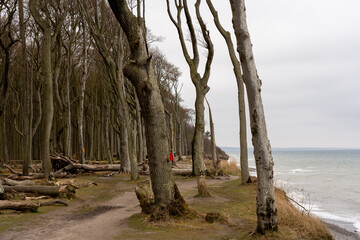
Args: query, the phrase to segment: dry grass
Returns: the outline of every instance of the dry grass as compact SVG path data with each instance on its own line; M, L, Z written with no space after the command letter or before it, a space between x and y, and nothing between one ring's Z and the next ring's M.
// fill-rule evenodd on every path
M285 228L290 228L297 233L297 235L303 239L332 239L331 235L325 225L321 221L321 220L309 214L294 207L288 199L284 191L277 189L275 189L276 196L276 200L278 212L278 221L279 225Z
M129 222L130 230L115 238L118 239L154 239L158 240L165 239L229 239L254 240L302 240L333 239L321 221L298 210L290 203L283 191L276 189L276 200L278 211L278 223L279 231L262 235L253 234L256 227L256 184L250 184L242 185L240 179L237 180L209 186L209 190L213 198L192 198L189 205L201 214L201 218L181 219L174 219L167 223L160 223L148 222L145 215L134 215ZM219 212L221 216L219 220L212 224L207 223L204 218L207 212ZM184 195L189 197L194 195L185 192Z
M229 161L221 161L221 166L220 164L221 169L223 169L227 174L234 175L240 175L241 171L240 172L240 167L239 167L234 159L230 159Z

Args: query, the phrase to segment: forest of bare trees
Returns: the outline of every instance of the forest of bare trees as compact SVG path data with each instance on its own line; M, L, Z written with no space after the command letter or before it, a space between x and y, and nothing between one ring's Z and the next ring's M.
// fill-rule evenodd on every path
M168 14L178 33L179 45L190 71L190 76L184 76L191 80L196 90L195 110L185 108L182 103L180 78L183 74L179 68L167 60L165 54L151 44L161 40L162 36L153 36L145 23L145 1L106 0L51 0L47 1L31 0L0 0L0 68L0 170L6 164L13 162L22 163L22 176L29 176L32 163L40 162L44 180L50 180L54 175L52 156L64 156L82 164L106 160L109 165L119 161L119 172L127 173L133 181L139 178L139 166L148 155L155 209L152 213L155 219L168 215L182 214L187 209L176 186L171 180L170 152L180 161L184 155L192 155L192 176L210 175L204 163L204 154L212 157L214 170L220 167L219 155L227 155L215 146L215 132L210 105L205 96L210 89L208 85L214 53L214 46L200 10L201 0L192 1L191 5L185 0L176 1L166 0ZM237 42L238 58L229 33L223 28L211 1L207 0L207 4L214 18L215 24L227 43L238 86L240 126L242 184L251 183L247 162L246 123L245 116L245 84L249 102L250 120L258 177L258 232L277 231L276 208L274 196L271 148L267 135L263 108L260 93L261 82L257 75L246 23L244 0L231 1L234 29ZM204 73L198 71L200 60L199 47L206 49ZM211 133L205 134L205 99L208 107ZM189 31L189 44L185 36L184 31ZM195 15L189 13L194 3ZM181 22L185 16L186 30Z

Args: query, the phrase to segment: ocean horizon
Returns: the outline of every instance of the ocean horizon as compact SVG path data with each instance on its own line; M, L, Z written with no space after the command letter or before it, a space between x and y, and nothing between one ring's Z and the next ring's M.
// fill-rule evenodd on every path
M354 232L360 235L360 189L359 185L360 181L360 149L352 148L272 148L272 153L274 161L274 185L279 188L285 191L287 195L298 202L314 215L319 217L325 222L336 225L350 232ZM240 166L240 148L234 147L221 147L227 154L237 161ZM253 148L248 148L250 174L256 176L255 160L253 154Z

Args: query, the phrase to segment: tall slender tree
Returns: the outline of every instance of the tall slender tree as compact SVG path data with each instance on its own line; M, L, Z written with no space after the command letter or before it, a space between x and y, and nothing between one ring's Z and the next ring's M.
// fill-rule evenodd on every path
M30 0L29 5L30 11L36 22L40 27L43 34L42 47L44 71L45 71L45 93L43 111L43 121L42 136L41 157L45 180L50 178L50 172L52 168L50 158L50 141L52 124L54 112L53 95L53 83L52 60L52 39L55 39L61 28L65 15L65 10L56 25L54 33L52 35L52 22L50 18L50 14L46 2L40 2L38 6L37 0ZM45 13L45 17L40 13L39 8Z
M204 111L205 111L204 104L204 100L205 96L209 90L208 82L214 53L214 49L209 32L200 14L200 6L201 0L197 0L195 4L196 16L199 23L205 46L208 52L203 76L201 76L198 70L200 60L198 47L199 41L197 38L191 15L188 7L187 0L174 1L177 12L176 20L171 13L169 0L167 0L167 8L169 17L175 26L177 30L183 54L190 69L190 73L191 79L195 87L196 91L195 109L196 113L195 128L192 144L193 175L197 176L205 174L206 168L203 160L204 154L204 132L205 128ZM181 15L183 8L184 11L190 35L193 56L191 59L186 45L181 23Z
M223 37L227 45L228 50L231 61L233 66L233 70L235 75L238 88L238 104L239 110L240 132L240 156L241 178L243 184L251 182L248 165L248 157L247 138L246 123L245 100L245 96L244 85L240 63L236 55L233 42L232 41L230 32L226 31L221 24L216 10L211 1L212 0L206 0L208 6L213 16L216 27Z
M233 19L233 26L237 41L237 49L240 56L241 66L244 74L244 81L246 86L249 106L250 121L256 166L258 182L257 207L257 232L263 234L269 231L277 231L277 210L275 200L273 181L274 174L273 169L274 164L272 155L270 142L268 138L264 110L261 95L261 81L258 76L254 58L250 36L247 26L245 0L230 0Z

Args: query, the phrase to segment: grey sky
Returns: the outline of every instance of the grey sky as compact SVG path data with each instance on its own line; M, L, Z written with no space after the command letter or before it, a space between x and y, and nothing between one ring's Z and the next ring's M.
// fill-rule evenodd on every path
M262 95L264 104L269 136L273 147L335 147L360 148L360 72L360 2L356 0L345 0L341 1L329 0L247 0L248 24L254 48L254 53L259 75L263 82ZM203 18L207 22L215 48L215 57L209 82L210 90L207 96L212 108L216 132L216 141L219 146L239 146L238 135L239 127L236 83L224 41L214 26L212 18L207 9L205 1L202 1ZM147 25L154 34L166 37L165 41L156 45L166 54L169 61L178 66L183 73L181 80L184 84L182 95L186 106L194 109L195 92L189 76L188 67L183 57L175 28L167 17L165 0L157 0L156 3L148 3L147 14ZM232 32L230 5L228 0L213 0L225 28ZM186 23L183 17L183 28ZM192 9L193 1L189 1Z

